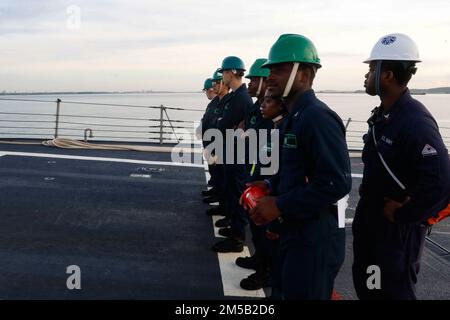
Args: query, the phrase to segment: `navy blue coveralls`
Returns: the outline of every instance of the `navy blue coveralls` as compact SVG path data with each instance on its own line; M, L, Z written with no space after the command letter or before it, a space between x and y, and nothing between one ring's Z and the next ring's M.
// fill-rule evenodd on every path
M353 223L353 249L354 253L353 280L357 294L360 299L416 299L415 288L426 231L425 220L448 205L450 191L450 167L449 156L438 130L438 126L429 111L418 101L411 97L408 89L386 115L380 106L368 122L374 124L378 150L393 173L406 187L406 194L396 183L382 164L373 141L372 126L364 137L365 143L362 156L364 167L363 179L360 188L360 198ZM405 195L411 198L402 208L395 210L395 224L385 218L383 212L385 196L400 203L405 200ZM366 269L372 265L379 266L381 273L381 289L368 289L366 283L369 276Z
M208 104L201 120L202 130L202 137L206 130L214 127L217 121L217 117L214 117L216 113L216 110L219 104L220 100L219 96L217 96L211 100ZM203 141L203 146L205 147L208 143L207 141Z
M257 100L252 106L252 107L247 110L244 121L245 121L245 130L252 129L256 131L257 136L257 140L256 149L249 149L250 145L246 144L248 156L246 163L248 164L248 169L246 173L246 178L247 182L259 180L264 179L264 177L261 177L261 163L259 157L259 142L260 134L266 134L266 140L270 146L270 132L273 127L273 121L270 119L263 119L260 108L261 106L261 101ZM252 163L251 159L256 159L256 163ZM252 171L253 164L256 166Z
M217 120L221 115L221 110L219 107L220 98L217 96L212 99L209 103L201 120L202 138L206 130L213 128L216 124ZM220 185L219 185L221 177L221 173L216 166L209 165L208 169L211 175L210 183L217 191L220 189ZM203 140L202 142L204 149L210 142Z
M227 100L224 104L223 115L217 122L217 128L222 132L224 139L224 153L223 151L224 160L226 160L226 147L227 143L234 146L234 152L235 158L232 164L226 164L223 166L224 170L225 188L225 215L232 217L231 228L233 235L243 238L245 235L245 227L247 224L246 214L242 206L239 205L239 199L245 187L246 164L237 164L236 147L236 138L231 141L227 141L226 134L226 129L231 129L235 130L243 119L247 109L252 108L253 102L248 93L246 85L242 84L237 90L233 91L228 94Z
M312 89L303 93L298 99L292 111L285 119L280 128L280 144L281 160L279 174L270 180L277 195L276 203L281 212L282 223L280 227L279 254L279 266L281 281L281 299L331 299L335 278L344 260L345 252L345 228L338 229L337 210L334 204L351 190L351 182L350 162L345 137L345 129L340 117L316 97Z
M260 108L262 103L258 99L248 111L245 118L245 130L252 129L256 130L258 143L257 144L257 150L248 150L249 153L257 153L253 156L258 160L254 164L249 161L246 174L246 182L261 180L269 177L261 176L261 164L258 150L260 142L259 139L264 134L267 142L264 146L264 148L270 147L270 133L274 125L272 119L263 119ZM262 271L267 271L271 263L270 255L272 250L270 240L266 238L266 226L256 226L253 221L249 220L250 227L252 234L252 240L255 250L255 256ZM264 152L268 152L265 149ZM270 151L268 153L270 156Z

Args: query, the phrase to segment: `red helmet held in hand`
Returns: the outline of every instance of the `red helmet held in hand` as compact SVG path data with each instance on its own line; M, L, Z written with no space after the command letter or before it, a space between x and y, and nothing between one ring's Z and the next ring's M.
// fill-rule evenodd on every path
M258 200L266 195L266 194L263 189L257 186L250 186L250 187L246 189L243 193L243 198L246 205L249 209L252 209L257 204Z

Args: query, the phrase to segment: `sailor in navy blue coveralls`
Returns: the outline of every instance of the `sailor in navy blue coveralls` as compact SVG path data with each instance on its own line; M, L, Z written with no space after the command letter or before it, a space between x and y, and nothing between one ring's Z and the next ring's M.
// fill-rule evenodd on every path
M448 205L450 192L450 163L448 153L439 132L437 123L422 103L412 98L407 87L409 81L416 70L415 64L420 61L417 47L413 40L404 34L391 34L381 38L375 45L369 58L365 62L370 63L365 82L366 93L373 96L378 95L382 104L375 109L369 121L369 131L364 137L364 147L362 157L364 164L363 180L359 191L360 197L352 227L354 259L353 268L353 281L359 299L394 299L411 300L416 299L415 287L427 229L426 220L443 209ZM372 275L368 271L369 266L376 266L379 271L379 284L368 286L368 278Z
M253 290L261 288L268 285L269 281L269 270L271 262L270 258L271 250L270 240L266 238L266 226L257 226L250 220L250 228L252 236L252 240L255 250L253 256L248 258L237 258L236 264L245 267L245 259L252 264L252 268L256 271L247 278L242 280L240 284L242 288L249 290ZM253 150L247 146L249 156L245 180L247 182L262 180L267 177L261 175L261 164L259 152L260 140L265 135L266 142L265 149L270 145L270 134L273 127L273 121L270 119L264 119L261 114L261 106L263 98L259 97L247 114L245 120L245 130L255 130L257 137L257 148ZM267 150L260 150L263 152L267 152ZM257 159L253 162L249 160ZM238 261L243 261L244 265L241 263Z
M283 299L331 299L335 278L344 260L345 252L345 229L338 228L337 201L347 195L351 188L350 162L345 137L345 127L335 112L317 98L311 87L317 70L321 65L315 46L309 39L301 35L286 34L279 37L270 50L268 61L263 67L271 68L267 82L268 89L273 90L275 95L283 97L289 113L280 127L280 164L278 174L268 181L266 188L272 191L272 195L261 198L257 205L249 212L250 217L258 226L271 221L282 220L279 230L279 271L282 279L277 297ZM262 187L261 182L253 183Z
M252 108L253 102L247 91L247 85L243 84L238 88L227 95L227 102L224 104L223 115L217 122L217 128L222 132L224 139L224 145L223 160L226 160L226 156L225 147L227 143L234 146L234 159L233 163L225 163L223 167L224 169L225 212L227 216L231 216L231 231L233 235L230 239L227 239L217 243L212 249L219 252L242 251L242 247L245 236L245 228L248 222L246 213L243 207L239 205L239 199L245 187L246 165L237 163L236 148L236 141L227 141L226 136L226 130L231 129L235 130L243 119L247 109Z
M280 128L281 161L279 175L271 181L277 196L276 203L282 214L283 221L280 232L281 280L282 299L330 299L335 278L344 260L345 254L345 229L338 229L337 209L334 204L351 190L350 163L345 138L345 129L340 118L314 95L313 89L302 94Z
M344 260L345 252L345 229L338 229L337 209L334 204L351 190L350 162L345 139L345 129L341 120L336 114L315 96L314 91L310 89L299 96L292 109L280 127L281 161L278 175L270 179L271 191L276 195L275 204L281 214L282 223L279 229L279 271L281 275L281 299L330 299L333 291L334 280ZM254 210L264 209L268 204L265 196L250 214L254 220Z
M201 130L202 138L206 130L214 128L217 122L217 118L221 115L221 110L222 109L218 108L220 100L219 96L215 96L209 103L201 120ZM211 175L211 178L209 183L215 190L217 193L220 188L220 176L216 167L209 164L208 169ZM205 149L210 142L203 140L202 143Z
M434 119L423 104L411 97L407 89L397 102L390 108L388 114L379 107L369 121L370 129L364 137L365 144L363 152L364 172L362 183L360 187L360 200L357 207L353 224L354 239L353 244L354 255L353 276L356 291L360 299L416 299L415 288L420 267L420 260L427 228L424 223L427 218L443 209L448 203L448 196L450 192L450 176L448 152L445 147ZM386 197L402 204L408 196L410 200L406 204L395 211L395 223L389 221L383 214ZM372 265L379 266L381 273L381 288L369 290L366 283L369 276L366 269ZM407 188L406 193L401 189L389 174L379 158L373 139L372 132L374 128L379 152L393 173Z

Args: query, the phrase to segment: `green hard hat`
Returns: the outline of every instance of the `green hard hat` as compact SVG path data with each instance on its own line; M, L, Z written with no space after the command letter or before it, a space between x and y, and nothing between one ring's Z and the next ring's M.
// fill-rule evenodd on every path
M261 68L262 65L267 62L267 59L263 58L258 58L260 59L256 59L252 66L251 65L248 75L244 78L257 77L268 77L271 71L265 68Z
M217 69L214 73L212 77L212 81L219 81L223 79L222 75L219 71L219 69Z
M204 83L203 91L204 90L208 90L212 88L213 87L212 82L213 80L211 78L207 78Z
M246 70L244 64L244 63L239 57L233 56L229 56L225 58L222 63L221 68L218 69L218 71L222 73L224 69L225 70L229 70L233 69L237 70L241 70L245 71Z
M312 41L302 35L294 34L282 34L270 49L268 60L261 68L268 68L274 64L289 62L295 62L315 64L319 69L321 66L317 51Z

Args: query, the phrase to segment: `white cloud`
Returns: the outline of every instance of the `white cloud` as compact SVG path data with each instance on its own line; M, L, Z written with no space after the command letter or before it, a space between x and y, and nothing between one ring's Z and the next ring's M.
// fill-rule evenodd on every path
M4 0L0 5L0 90L130 90L135 89L196 90L227 55L239 55L249 66L255 58L266 56L273 43L281 33L301 33L311 38L318 48L323 64L315 84L317 89L360 89L367 67L360 62L367 57L374 42L385 33L402 32L411 35L418 43L423 60L413 84L418 87L429 87L435 84L448 85L448 75L450 51L450 16L442 13L450 11L449 1L432 0L428 2L407 0L367 2L353 0L325 1L263 1L251 0L240 2L223 1L219 2L170 0L162 1L89 0L69 1L22 1ZM81 28L73 31L67 28L67 8L72 4L81 8Z

